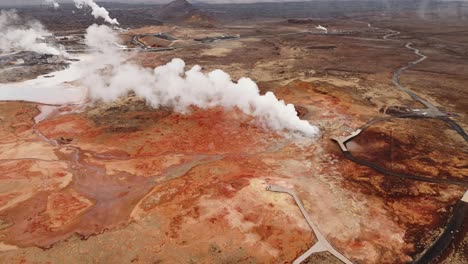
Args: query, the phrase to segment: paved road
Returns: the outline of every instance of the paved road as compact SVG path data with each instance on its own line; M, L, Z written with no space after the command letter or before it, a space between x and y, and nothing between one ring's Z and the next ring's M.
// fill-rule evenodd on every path
M424 105L425 105L427 109L414 109L417 110L422 110L420 111L415 111L415 115L421 115L425 117L441 117L448 116L442 112L436 107L428 101L420 96L401 84L400 79L401 75L406 71L420 63L426 60L429 57L423 54L422 54L420 50L412 46L414 44L410 42L404 44L406 48L413 51L417 55L421 58L410 62L406 65L400 68L394 72L392 79L393 84L399 89L404 92L408 94L412 99L418 101ZM399 41L390 38L401 34L401 32L393 30L388 29L384 29L372 26L369 22L366 27L379 30L387 30L389 33L382 38L389 41ZM354 21L360 23L365 23L360 21Z
M421 103L426 106L427 109L422 109L421 115L425 112L425 116L436 117L446 116L446 114L442 112L436 107L428 101L423 98L401 84L400 79L401 75L406 71L427 59L428 57L421 53L419 49L412 47L413 44L410 42L405 45L406 48L412 50L415 54L419 56L420 58L416 60L411 62L407 65L403 67L398 69L393 75L392 80L393 84L399 89L411 96L412 99Z
M139 35L133 36L131 42L139 46L140 47L140 51L153 52L167 51L177 49L174 47L168 47L156 48L147 46L147 45L139 40L140 36L148 35L149 34L145 34L143 35Z
M400 84L400 77L405 71L427 59L428 57L421 53L419 49L412 47L412 43L410 42L405 45L406 48L411 50L421 58L411 62L396 71L393 76L392 80L396 87L408 94L414 99L425 105L428 109L414 109L411 113L398 116L394 116L379 118L370 121L362 127L347 137L339 137L333 138L339 145L345 157L350 160L361 165L369 167L385 175L426 182L454 184L459 186L468 187L468 182L460 180L438 179L429 178L413 175L404 174L392 172L382 168L373 163L356 159L348 150L345 143L357 136L364 130L376 123L394 118L435 118L446 122L459 134L468 142L468 136L461 126L455 121L450 118L425 99ZM468 212L468 191L466 191L454 210L454 214L445 228L443 232L432 245L423 252L413 263L420 264L432 263L439 256L449 247L457 233L461 231L466 223L466 216ZM389 38L400 34L400 32L389 30L391 32L382 38L391 41L395 41ZM379 29L371 26L371 24L367 24L369 28Z
M450 244L459 233L463 231L463 226L468 224L466 220L468 212L468 190L457 204L454 211L454 214L445 228L443 232L435 242L427 249L422 253L420 257L413 262L415 264L426 264L431 263L439 256L448 248Z

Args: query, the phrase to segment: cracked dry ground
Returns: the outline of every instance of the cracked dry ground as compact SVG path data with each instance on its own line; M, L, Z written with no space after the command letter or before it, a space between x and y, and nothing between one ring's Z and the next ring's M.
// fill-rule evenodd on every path
M211 109L192 109L191 114L181 115L165 109L149 109L140 100L130 97L113 104L101 104L78 113L67 107L59 108L35 127L33 119L40 113L35 105L16 102L0 103L0 187L0 262L5 263L219 263L289 263L315 243L315 238L291 197L266 191L266 185L271 183L294 189L319 228L335 247L356 263L403 263L409 261L427 247L441 231L464 191L462 187L400 180L389 178L344 159L338 147L328 139L347 130L351 131L372 117L368 113L379 115L376 105L351 97L345 88L295 81L274 90L279 97L299 106L301 116L321 127L322 135L316 139L274 133L255 125L252 119L235 110ZM444 167L444 174L466 175L466 168L455 161ZM456 139L430 158L433 164L448 151L457 152L459 143ZM334 257L324 254L310 259L310 263L332 263ZM365 141L356 140L352 149L365 148ZM417 171L418 167L413 164L410 170ZM377 133L386 133L384 127ZM447 133L447 138L457 137Z

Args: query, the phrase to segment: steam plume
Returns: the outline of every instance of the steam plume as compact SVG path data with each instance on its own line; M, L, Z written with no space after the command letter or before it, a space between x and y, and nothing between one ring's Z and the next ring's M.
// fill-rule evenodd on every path
M112 101L133 91L136 95L143 98L153 107L172 107L176 112L187 113L192 105L201 108L209 108L219 106L229 109L236 108L249 115L253 116L264 126L274 130L285 130L299 131L309 136L314 136L318 134L318 128L299 118L293 105L285 103L270 92L264 95L260 95L258 87L251 79L242 78L236 82L232 82L228 74L220 70L216 70L206 74L202 72L201 67L197 65L186 71L184 61L180 59L174 59L167 64L156 68L152 71L132 63L126 62L124 57L119 53L115 43L119 38L109 27L93 25L87 29L86 40L87 45L99 51L94 55L94 61L89 62L82 81L83 85L88 88L88 96L94 100Z
M49 5L55 8L56 9L60 7L60 6L56 0L44 0L45 4Z
M107 22L114 25L118 25L119 24L117 20L115 19L110 18L109 13L105 8L101 7L98 5L92 0L74 0L76 7L80 9L86 6L90 7L92 10L92 15L96 18L102 17L106 22Z
M5 9L0 12L0 32L2 32L2 36L0 39L0 49L6 52L17 49L33 51L38 53L58 55L62 53L58 49L46 43L40 41L46 37L52 35L51 33L44 29L43 25L37 21L33 21L23 22L15 10L6 11Z
M324 31L326 33L328 33L328 29L320 25L319 25L315 27L317 28L315 29L318 29Z

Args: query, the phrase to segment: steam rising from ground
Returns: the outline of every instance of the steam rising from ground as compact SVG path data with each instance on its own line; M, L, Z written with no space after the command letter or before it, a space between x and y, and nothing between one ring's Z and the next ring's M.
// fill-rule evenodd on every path
M86 44L98 51L93 60L87 64L87 68L84 73L82 83L89 89L88 94L91 99L95 100L112 101L133 91L137 96L144 98L152 107L172 107L176 112L187 113L192 105L201 108L209 108L219 106L229 109L237 108L246 114L254 116L259 120L260 124L271 129L280 131L284 129L301 132L309 136L314 136L318 134L318 128L299 118L295 110L294 106L276 98L274 94L270 92L264 95L260 95L258 87L251 79L243 78L234 83L228 74L220 70L216 70L209 73L203 73L201 67L197 65L186 71L184 62L180 59L174 59L167 64L156 68L152 71L126 61L115 45L119 37L108 27L94 25L88 28L86 38Z
M60 5L54 0L44 0L45 4L49 5L55 8L56 9L60 7Z
M91 7L92 11L92 15L96 18L102 17L106 22L107 22L114 25L118 25L119 24L117 20L115 19L110 18L109 13L105 8L101 7L98 5L92 0L74 0L76 7L81 9L85 6Z
M320 25L319 25L315 27L317 28L315 29L318 29L324 31L326 33L328 33L328 29Z
M116 44L119 40L118 36L110 27L103 25L92 25L87 30L85 43L96 52L83 63L76 63L62 73L56 73L56 78L47 79L41 78L19 85L28 88L35 88L38 92L28 92L24 94L27 89L17 89L13 87L4 94L0 94L0 100L18 100L37 101L51 103L68 103L80 98L79 89L70 87L62 82L64 77L68 83L77 80L88 89L87 93L91 100L113 101L132 92L144 99L154 108L169 107L180 113L188 113L191 107L210 108L219 106L229 109L238 109L244 113L255 117L262 126L279 131L288 130L301 132L308 136L317 136L318 128L299 118L293 105L277 99L273 93L269 92L264 95L260 95L258 87L251 79L243 78L234 83L228 74L220 70L204 73L201 67L197 65L186 71L185 62L180 59L174 59L167 64L156 68L152 70L128 61ZM38 41L50 35L39 22L30 21L25 23L20 19L15 11L0 11L0 30L6 34L0 40L0 48L6 51L17 48L35 51L41 53L60 54L60 50Z
M47 36L51 36L52 34L46 30L40 22L36 21L30 21L24 22L18 15L16 11L12 10L9 11L3 10L0 13L0 31L2 35L0 39L0 49L6 52L13 50L26 50L33 51L38 53L58 55L62 52L54 47L46 43L42 42Z
M73 0L77 8L81 9L86 6L90 7L92 10L92 16L93 14L94 18L98 18L101 17L107 22L114 25L118 25L119 24L117 20L115 19L110 18L109 12L103 7L101 7L92 0ZM57 9L60 6L56 0L44 0L45 3Z

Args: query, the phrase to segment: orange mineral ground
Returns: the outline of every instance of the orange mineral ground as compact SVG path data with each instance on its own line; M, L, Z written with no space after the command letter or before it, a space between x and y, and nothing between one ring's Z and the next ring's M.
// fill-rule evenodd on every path
M335 247L355 263L402 263L410 261L437 237L464 191L463 187L391 178L345 159L337 145L328 139L345 131L352 131L379 114L375 106L347 95L332 85L295 81L275 89L278 97L296 105L302 117L321 128L320 138L308 138L288 132L272 132L258 125L254 119L234 109L193 109L185 115L175 113L168 109L152 109L136 98L129 97L114 103L90 106L85 109L59 108L36 125L33 120L40 112L35 104L15 102L0 102L0 189L0 263L7 263L139 263L290 263L315 243L316 239L293 199L288 195L266 191L267 184L275 184L295 190L320 230ZM445 177L459 177L467 171L461 161L452 160L445 168ZM459 142L455 140L451 150L449 144L431 157L435 162L447 152L455 150ZM366 141L380 147L371 136L370 141L356 140L353 150L366 149ZM409 163L399 169L413 172L422 169ZM321 263L332 263L333 257L327 255ZM387 131L383 125L379 131L369 131L370 135ZM386 153L377 151L372 158Z

